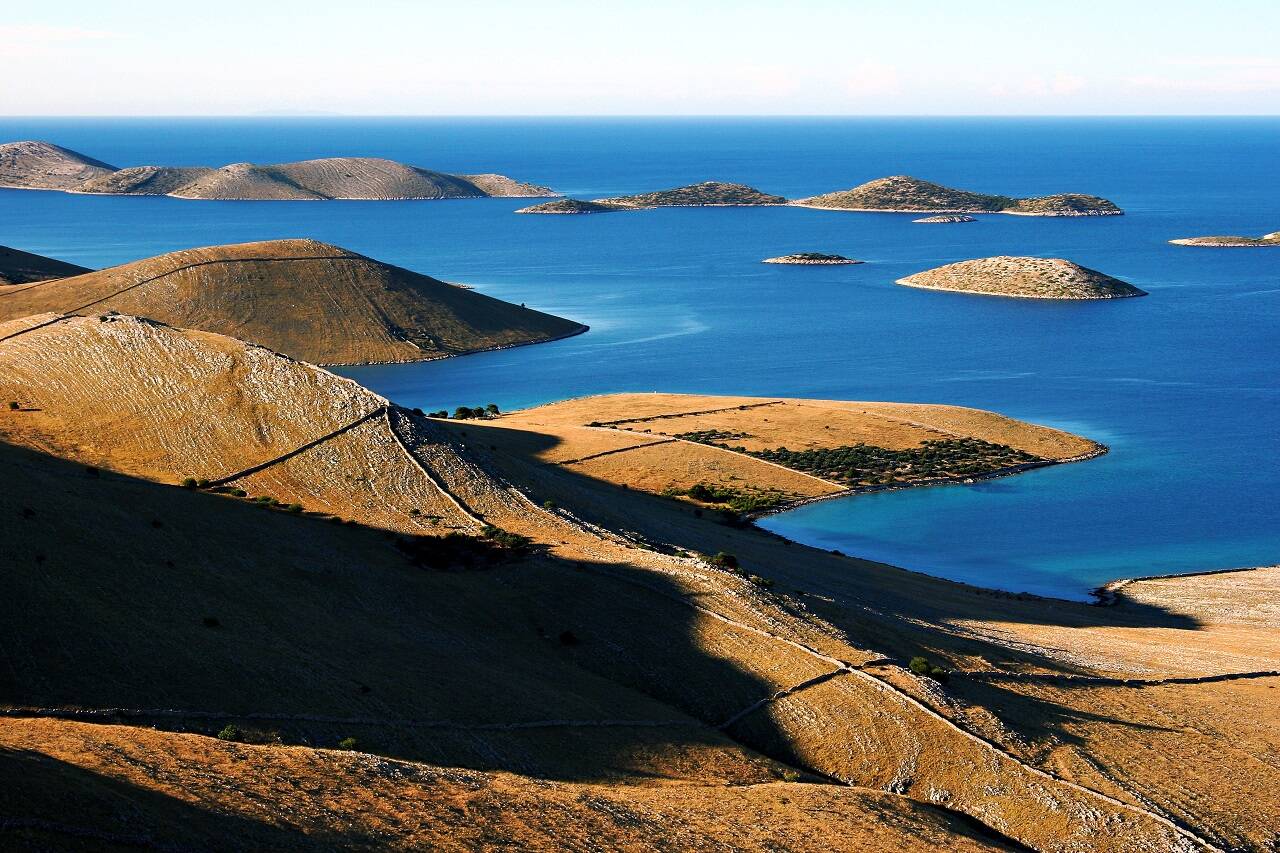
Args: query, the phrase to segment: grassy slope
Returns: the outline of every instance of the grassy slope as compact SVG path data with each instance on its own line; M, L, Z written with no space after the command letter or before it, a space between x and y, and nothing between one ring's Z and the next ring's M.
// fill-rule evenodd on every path
M49 311L69 313L114 311L153 318L166 323L232 335L311 362L331 364L418 361L490 348L544 341L582 330L579 324L469 291L326 244L308 240L281 240L180 251L62 280L0 293L0 320Z
M753 749L861 786L891 789L968 814L1039 849L1149 850L1189 842L1154 817L1033 772L1023 762L1038 762L1136 804L1135 789L1198 828L1260 839L1271 816L1264 797L1243 822L1221 771L1210 777L1163 735L1159 763L1140 750L1115 749L1112 715L1133 690L1091 684L1087 699L1042 697L1046 685L1018 674L1132 670L1145 650L1200 647L1179 664L1204 671L1242 666L1240 627L1231 640L1158 608L1104 609L994 598L976 590L796 546L750 529L731 528L694 518L687 507L616 487L503 448L502 424L449 426L468 433L452 439L437 426L396 411L387 425L469 510L543 542L545 555L488 571L440 574L409 566L378 529L331 524L117 475L85 472L76 440L57 445L72 465L12 445L4 448L0 520L10 590L2 690L7 704L137 708L129 721L212 732L230 717L251 715L291 739L326 744L349 735L379 750L414 759L577 779L764 781L780 769ZM175 396L123 378L131 372L178 382L170 351L185 341L217 349L209 336L157 331L124 348L111 345L115 328L130 321L72 320L0 342L4 394L42 401L84 411L85 425L128 463L158 434L140 429L150 410L164 424L165 408L140 403L133 418L115 418L127 395ZM318 401L275 392L243 406L244 435L273 424L308 424ZM918 650L965 669L1009 673L1008 682L956 674L946 695L898 665ZM670 552L669 543L705 551L732 550L750 570L775 579L775 592ZM9 442L39 445L57 431L34 406L3 414ZM1200 728L1231 726L1221 709L1188 687ZM294 369L258 367L237 378L238 394L269 377L278 392ZM503 477L584 517L540 509L504 484ZM1233 751L1226 761L1264 789L1273 779ZM104 372L122 377L105 400L85 376ZM479 730L440 723L539 723L533 728ZM368 472L348 469L340 453L329 467L334 482ZM36 348L62 356L25 375ZM1200 755L1215 739L1178 733ZM397 480L421 476L402 453ZM944 717L989 739L985 744L954 729ZM387 504L414 499L401 489L387 493ZM1139 712L1149 717L1170 707L1157 702ZM1265 745L1271 733L1255 726L1254 741ZM103 340L67 338L78 328Z

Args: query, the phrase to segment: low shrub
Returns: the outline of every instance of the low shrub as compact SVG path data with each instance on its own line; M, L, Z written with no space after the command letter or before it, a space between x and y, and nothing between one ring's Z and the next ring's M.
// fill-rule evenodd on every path
M356 738L349 736L339 740L337 745L338 749L350 751L355 750L357 743Z
M739 562L735 555L722 551L706 559L707 562L714 566L730 570L735 570L739 568Z
M915 656L909 661L908 668L915 674L922 677L927 677L939 682L946 682L949 675L948 671L931 663L925 656Z

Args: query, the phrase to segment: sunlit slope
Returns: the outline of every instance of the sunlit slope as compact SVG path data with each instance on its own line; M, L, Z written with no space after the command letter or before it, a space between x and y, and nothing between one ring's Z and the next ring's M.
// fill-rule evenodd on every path
M955 625L1004 610L976 591L803 548L756 531L692 516L689 507L524 458L503 444L503 421L443 425L388 405L349 382L240 343L125 317L43 317L0 326L0 393L20 405L0 410L7 444L1 446L0 542L6 543L5 663L0 694L13 713L214 733L227 724L278 732L285 743L332 745L349 736L368 749L402 758L571 779L755 784L809 771L848 786L878 788L965 815L1038 851L1204 849L1194 821L1172 820L1110 777L1040 766L1040 755L1000 722L1002 703L964 704L964 673L944 692L902 666L921 649L953 665L997 667L1010 662L989 624ZM407 560L397 541L409 532L479 531L486 522L535 539L527 558L466 571L433 569ZM304 509L292 514L233 497L164 485L214 462L229 486L246 481ZM248 440L245 453L219 434L192 436L215 417ZM688 553L737 552L745 570L731 571ZM222 363L220 388L203 373L205 362ZM333 524L319 509L365 523ZM221 396L222 411L189 401ZM1049 661L1023 650L1014 664Z
M1011 850L941 810L896 795L822 785L778 782L735 786L668 783L654 786L569 783L413 763L339 751L231 744L204 737L113 726L45 720L0 720L0 808L13 825L6 829L6 850L104 850L166 845L183 849L324 850L336 849L477 850L501 843L529 850L757 849L873 853ZM74 797L76 810L67 812L66 798Z
M487 349L546 341L583 331L582 325L499 300L317 241L298 239L210 247L181 251L65 279L0 293L0 320L42 312L91 313L117 312L148 317L173 325L235 336L314 363L337 364L417 361Z

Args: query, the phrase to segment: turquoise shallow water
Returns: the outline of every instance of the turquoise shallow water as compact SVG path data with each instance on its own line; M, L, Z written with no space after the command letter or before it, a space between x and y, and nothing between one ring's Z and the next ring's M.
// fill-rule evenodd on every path
M1171 237L1217 233L1259 234L1280 229L1280 119L465 120L2 120L0 139L44 138L118 164L264 162L341 154L379 155L457 172L497 171L583 195L634 192L708 179L736 180L792 197L850 186L881 175L905 173L965 188L1019 195L1079 190L1109 197L1127 210L1126 217L1054 220L991 215L966 226L915 226L909 216L782 209L680 209L586 217L514 217L522 201L221 203L0 190L0 243L99 267L193 245L294 236L314 237L592 325L591 333L565 341L421 365L356 368L343 371L403 404L435 408L492 402L509 409L582 394L651 390L941 402L976 406L1086 434L1113 447L1104 458L979 484L870 495L812 505L765 520L765 526L800 540L975 583L1075 597L1114 577L1262 564L1280 559L1277 452L1280 448L1280 250L1208 250L1170 246ZM941 263L994 254L1064 256L1130 281L1151 293L1148 298L1101 303L1027 302L913 290L893 285L894 279ZM869 261L854 267L778 267L758 264L763 257L803 250L839 252Z

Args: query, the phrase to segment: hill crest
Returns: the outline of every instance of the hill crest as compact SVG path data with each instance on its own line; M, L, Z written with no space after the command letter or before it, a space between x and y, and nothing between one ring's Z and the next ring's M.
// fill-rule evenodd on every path
M241 338L306 361L328 365L417 361L557 339L587 330L581 324L512 304L311 239L288 239L183 250L76 276L0 292L0 320L47 312L74 313L113 311L155 319L176 327L201 329Z

